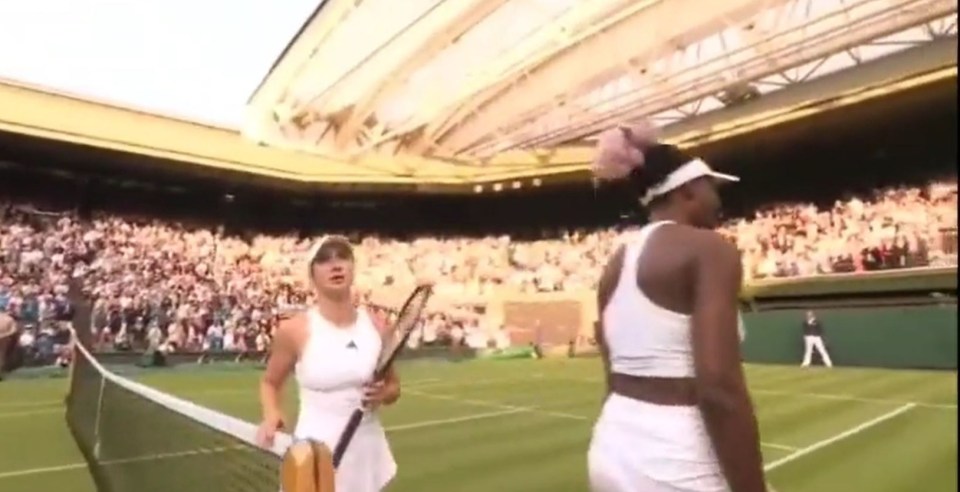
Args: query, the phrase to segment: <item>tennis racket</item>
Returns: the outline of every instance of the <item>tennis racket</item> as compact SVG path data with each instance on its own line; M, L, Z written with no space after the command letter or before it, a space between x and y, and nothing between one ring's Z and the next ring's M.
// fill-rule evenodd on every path
M394 335L393 344L384 351L373 376L373 381L379 381L385 376L401 351L406 344L415 328L428 301L432 294L432 286L418 286L411 294L403 305L391 331ZM345 427L333 452L332 461L335 468L339 466L345 452L355 434L364 414L364 408L358 408L352 414Z
M311 440L304 440L293 443L285 452L281 466L281 487L283 492L335 492L335 474L332 462L332 454L327 446L319 441Z

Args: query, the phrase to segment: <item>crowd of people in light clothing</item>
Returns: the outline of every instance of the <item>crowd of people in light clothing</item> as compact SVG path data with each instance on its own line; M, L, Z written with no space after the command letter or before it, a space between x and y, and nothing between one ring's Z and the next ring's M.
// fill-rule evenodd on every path
M41 211L21 202L0 204L0 311L7 312L28 329L25 335L31 346L50 351L56 345L58 327L72 315L66 295L70 278L80 278L93 302L92 326L100 346L120 348L149 345L169 350L207 350L249 351L266 349L275 319L303 304L308 298L305 256L315 239L292 235L256 235L247 240L220 233L218 227L192 227L148 218L97 214L84 222L71 213ZM824 207L807 204L780 204L728 222L722 230L742 250L746 277L750 279L799 276L925 266L956 261L955 247L944 241L945 231L957 229L957 181L934 182L925 187L891 188ZM597 282L601 265L616 246L617 229L563 232L548 240L514 241L509 236L471 237L423 237L409 242L356 233L358 300L378 307L376 292L411 285L422 279L435 283L438 297L474 305L497 288L526 293L591 289ZM501 327L484 325L483 318L457 306L446 306L426 318L419 343L461 343L476 347L510 344Z

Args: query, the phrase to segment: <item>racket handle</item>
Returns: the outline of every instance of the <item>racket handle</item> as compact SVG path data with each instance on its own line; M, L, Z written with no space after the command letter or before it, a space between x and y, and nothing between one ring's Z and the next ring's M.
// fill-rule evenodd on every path
M333 451L332 461L335 469L339 466L345 452L356 432L362 420L364 412L360 409L356 409L351 415Z

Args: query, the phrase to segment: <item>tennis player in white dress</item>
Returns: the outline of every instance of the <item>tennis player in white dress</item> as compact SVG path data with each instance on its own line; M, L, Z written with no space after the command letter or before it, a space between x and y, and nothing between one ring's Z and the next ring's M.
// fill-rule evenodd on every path
M600 322L596 333L605 366L607 393L602 412L595 426L588 455L589 478L592 492L767 492L764 479L758 429L741 366L739 346L743 334L737 307L742 270L737 249L712 230L719 223L720 201L716 188L718 180L735 181L735 177L714 172L704 161L692 157L675 147L641 139L640 130L621 128L601 135L601 150L595 170L600 178L623 178L650 214L650 223L627 237L605 269L599 284Z
M354 263L352 249L345 238L327 237L317 244L312 251L309 269L316 291L316 305L283 322L277 330L270 358L260 386L260 394L263 416L258 438L262 446L271 446L276 431L285 425L281 404L282 386L291 373L295 374L299 392L299 416L293 435L299 439L309 438L325 443L331 450L335 447L352 412L362 404L369 410L346 451L335 475L336 490L346 492L379 492L389 484L397 472L397 467L381 423L375 410L381 405L390 405L398 399L400 392L399 380L392 370L382 382L371 382L386 334L364 309L357 308L351 295Z

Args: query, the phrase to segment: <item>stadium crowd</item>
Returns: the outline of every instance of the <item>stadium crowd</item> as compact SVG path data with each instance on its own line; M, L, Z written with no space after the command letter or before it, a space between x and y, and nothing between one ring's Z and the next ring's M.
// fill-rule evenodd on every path
M67 294L70 278L80 278L93 300L92 325L100 345L121 348L149 345L167 350L222 350L239 352L266 348L275 319L304 302L309 294L304 258L313 240L290 235L257 235L248 240L222 234L219 228L189 228L176 223L138 217L97 214L84 222L71 213L42 213L26 204L0 203L0 307L27 328L22 341L33 350L52 352L62 340L62 324L72 316ZM826 209L809 204L781 204L726 223L721 231L741 248L747 278L785 277L923 266L955 259L955 251L945 251L941 240L944 229L957 229L957 183L955 179L918 187L884 189L870 196L841 201ZM471 301L501 288L522 292L545 292L591 288L597 281L601 265L616 246L619 230L569 231L547 241L512 241L510 237L422 237L409 242L371 236L357 238L357 284L362 302L377 305L371 294L386 288L412 285L426 271L442 298ZM450 338L476 347L510 344L501 328L487 326L467 310L448 309L430 316L424 325L422 343L434 343Z

